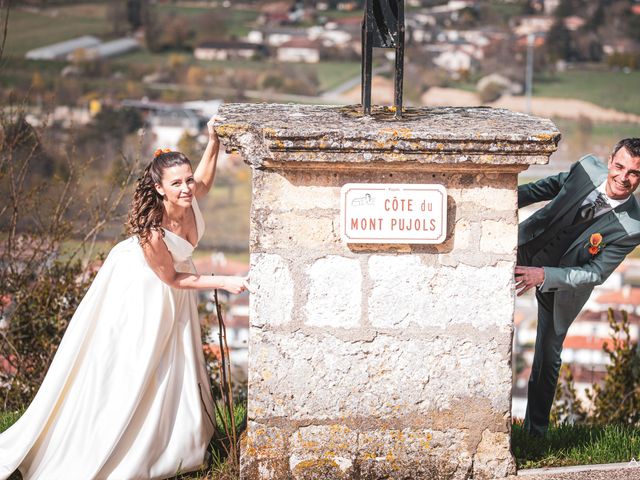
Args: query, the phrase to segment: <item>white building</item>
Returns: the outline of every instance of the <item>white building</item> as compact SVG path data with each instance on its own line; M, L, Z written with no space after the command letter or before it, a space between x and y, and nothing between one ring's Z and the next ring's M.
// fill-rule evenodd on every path
M470 71L475 65L475 60L473 55L460 49L453 50L448 50L443 52L433 60L434 64L450 72L457 72Z
M185 133L192 136L196 136L200 131L200 118L191 110L180 108L172 108L174 109L160 110L155 112L151 115L147 119L154 137L154 144L177 150L179 141Z
M277 51L277 57L278 61L285 62L314 63L318 63L320 60L320 53L318 43L307 39L294 39L280 46Z
M299 39L305 39L309 36L305 29L295 28L279 27L277 28L265 28L258 30L254 30L250 31L246 38L248 42L265 45L273 47L278 47L292 40Z
M263 54L264 49L260 44L247 42L203 42L194 49L194 55L196 59L209 61L216 60L228 60L233 58L252 59Z
M79 49L89 49L97 46L102 43L98 38L87 35L35 49L28 51L25 56L27 59L34 60L45 60L66 59L68 55Z
M83 59L88 60L92 60L102 58L107 58L120 55L139 49L140 45L136 39L127 37L99 44L95 46L87 48L77 49L67 55L67 60L74 60L77 52L82 51Z

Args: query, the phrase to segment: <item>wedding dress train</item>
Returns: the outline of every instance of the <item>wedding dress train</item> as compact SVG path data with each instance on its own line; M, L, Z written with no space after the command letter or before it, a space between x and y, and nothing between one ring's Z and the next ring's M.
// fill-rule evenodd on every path
M162 479L201 467L212 432L213 405L202 350L196 291L173 289L163 283L149 267L136 237L132 237L114 246L71 320L39 391L22 417L0 437L0 480L5 479L18 468L25 480ZM165 229L165 242L172 255L177 272L195 272L191 256L195 247L183 238ZM194 198L193 205L199 241L204 231L204 221Z

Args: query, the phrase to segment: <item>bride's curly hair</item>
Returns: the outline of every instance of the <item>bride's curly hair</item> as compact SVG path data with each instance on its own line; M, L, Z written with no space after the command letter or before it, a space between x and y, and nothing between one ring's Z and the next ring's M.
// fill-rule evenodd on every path
M127 235L137 235L141 246L149 242L152 230L157 230L164 236L161 226L163 213L162 195L156 190L155 185L161 183L164 169L184 164L192 165L190 161L184 154L167 149L163 150L157 149L154 158L144 170L142 176L138 179L126 225Z

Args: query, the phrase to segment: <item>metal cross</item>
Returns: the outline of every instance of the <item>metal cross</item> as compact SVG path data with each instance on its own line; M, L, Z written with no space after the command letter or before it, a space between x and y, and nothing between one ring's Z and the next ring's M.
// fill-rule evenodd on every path
M404 0L365 0L365 12L362 27L362 99L363 113L369 115L371 111L372 63L372 52L374 47L381 48L395 48L395 71L394 94L395 117L399 119L402 115L402 98L404 63L404 35L405 31L404 10Z

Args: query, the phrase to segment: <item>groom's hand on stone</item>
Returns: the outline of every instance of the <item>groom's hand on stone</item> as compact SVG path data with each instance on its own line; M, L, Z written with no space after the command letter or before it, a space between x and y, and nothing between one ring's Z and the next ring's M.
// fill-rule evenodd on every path
M515 266L515 271L516 289L518 297L534 287L541 286L544 282L545 275L544 272L544 268L538 267Z

